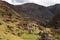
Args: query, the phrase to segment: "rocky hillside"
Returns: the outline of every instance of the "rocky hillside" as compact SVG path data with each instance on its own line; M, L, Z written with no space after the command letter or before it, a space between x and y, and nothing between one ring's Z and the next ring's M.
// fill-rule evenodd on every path
M16 23L18 20L16 20L16 16L18 18L17 14L13 10L6 6L6 5L4 5L2 1L0 1L0 40L17 40L18 39L18 40L21 39L22 40L21 38L19 38L19 37L12 35L12 31L10 31L11 29L9 27L11 27L13 25L14 26L15 24L12 23ZM13 38L14 38L14 39ZM15 38L16 38L16 39Z
M39 29L37 23L34 21L25 21L23 17L21 16L16 12L6 5L1 1L0 2L0 40L37 40L39 37L39 35L34 35L38 33L39 33ZM27 37L27 35L28 35L28 36Z
M50 21L52 18L55 19L53 20L54 22L51 22L52 23L56 22L54 20L60 21L60 20L57 20L57 18L59 19L59 17L60 16L58 12L58 16L53 17L54 16L51 11L50 12L48 8L40 5L38 5L33 3L27 3L27 4L23 4L23 5L17 5L17 6L14 6L14 5L8 4L9 3L3 2L3 1L0 1L0 40L43 40L44 38L45 40L60 40L60 34L59 33L57 33L57 31L55 30L55 28L47 28L47 27L45 27L47 23L50 23ZM56 17L58 17L56 18ZM59 24L59 23L58 23ZM42 26L41 26L42 25ZM52 27L52 26L51 26ZM47 38L47 39L46 39Z
M47 7L44 7L44 6L33 3L28 3L21 5L16 5L18 6L14 5L16 6L10 4L6 2L3 2L15 11L21 15L23 15L21 16L25 18L25 20L29 21L27 20L36 21L41 25L44 25L45 26L53 16L53 13L50 12Z

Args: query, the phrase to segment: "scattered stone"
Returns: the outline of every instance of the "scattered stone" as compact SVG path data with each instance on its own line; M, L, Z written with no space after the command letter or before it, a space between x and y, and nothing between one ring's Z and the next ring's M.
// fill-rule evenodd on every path
M13 32L12 33L13 35L17 35Z
M2 39L1 37L0 40Z
M17 33L18 36L20 37L22 34L21 33Z
M8 40L10 39L5 39Z
M0 36L0 40L2 40L1 34Z
M38 34L41 36L41 40L52 40L52 38L48 36L50 35L46 32L42 31Z
M1 26L3 24L1 23L0 23Z
M8 25L7 28L11 30L12 32L13 30L12 31L13 27Z

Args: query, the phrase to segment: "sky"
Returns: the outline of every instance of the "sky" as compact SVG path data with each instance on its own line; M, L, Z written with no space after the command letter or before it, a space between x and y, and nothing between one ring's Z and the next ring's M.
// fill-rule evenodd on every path
M20 5L26 3L34 3L45 6L48 6L56 4L60 4L60 0L2 0L5 1L11 4L16 5Z

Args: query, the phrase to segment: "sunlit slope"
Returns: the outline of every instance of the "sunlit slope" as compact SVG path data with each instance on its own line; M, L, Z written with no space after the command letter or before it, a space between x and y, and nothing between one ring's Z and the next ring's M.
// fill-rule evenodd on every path
M8 31L7 26L8 24L10 24L10 23L4 21L4 20L9 20L12 19L13 20L15 17L17 17L16 13L13 12L12 10L5 6L0 0L0 23L1 25L0 25L0 40L22 40L20 37L15 36L8 32L5 31ZM12 16L12 18L10 16ZM14 25L13 23L12 25ZM13 18L13 19L12 18Z
M37 26L39 26L35 23L37 22L25 21L23 17L22 17L17 13L10 8L6 5L3 5L5 4L0 1L0 40L36 40L40 37L39 36L34 34L39 33L39 30ZM29 29L28 28L29 26L33 26L32 27L34 31L30 33L32 33L33 34L29 34ZM36 28L35 29L35 27L36 27Z

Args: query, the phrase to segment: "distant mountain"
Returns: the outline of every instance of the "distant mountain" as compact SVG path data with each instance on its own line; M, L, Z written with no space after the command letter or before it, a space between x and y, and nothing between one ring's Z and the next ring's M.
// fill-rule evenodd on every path
M44 7L45 6L38 5L33 3L27 3L22 5L12 5L4 1L4 3L15 11L20 14L19 15L21 15L21 17L23 17L25 21L35 21L41 25L43 25L46 26L47 23L50 27L55 27L55 22L58 21L57 19L59 19L59 16L57 16L58 14L60 15L59 12L60 12L60 4L56 4L48 7ZM58 18L56 19L56 18Z
M49 23L48 26L53 28L58 29L60 28L60 13L59 11Z
M37 21L39 24L43 25L46 25L53 16L53 15L49 10L48 8L34 3L28 3L21 5L11 5L8 3L4 1L5 5L7 5L8 6L21 15L23 15L21 16L25 18L25 20Z
M56 4L48 7L51 12L55 15L50 21L48 25L51 27L56 28L60 28L60 4Z
M48 7L50 11L54 14L57 14L58 11L60 11L60 4L56 4Z

